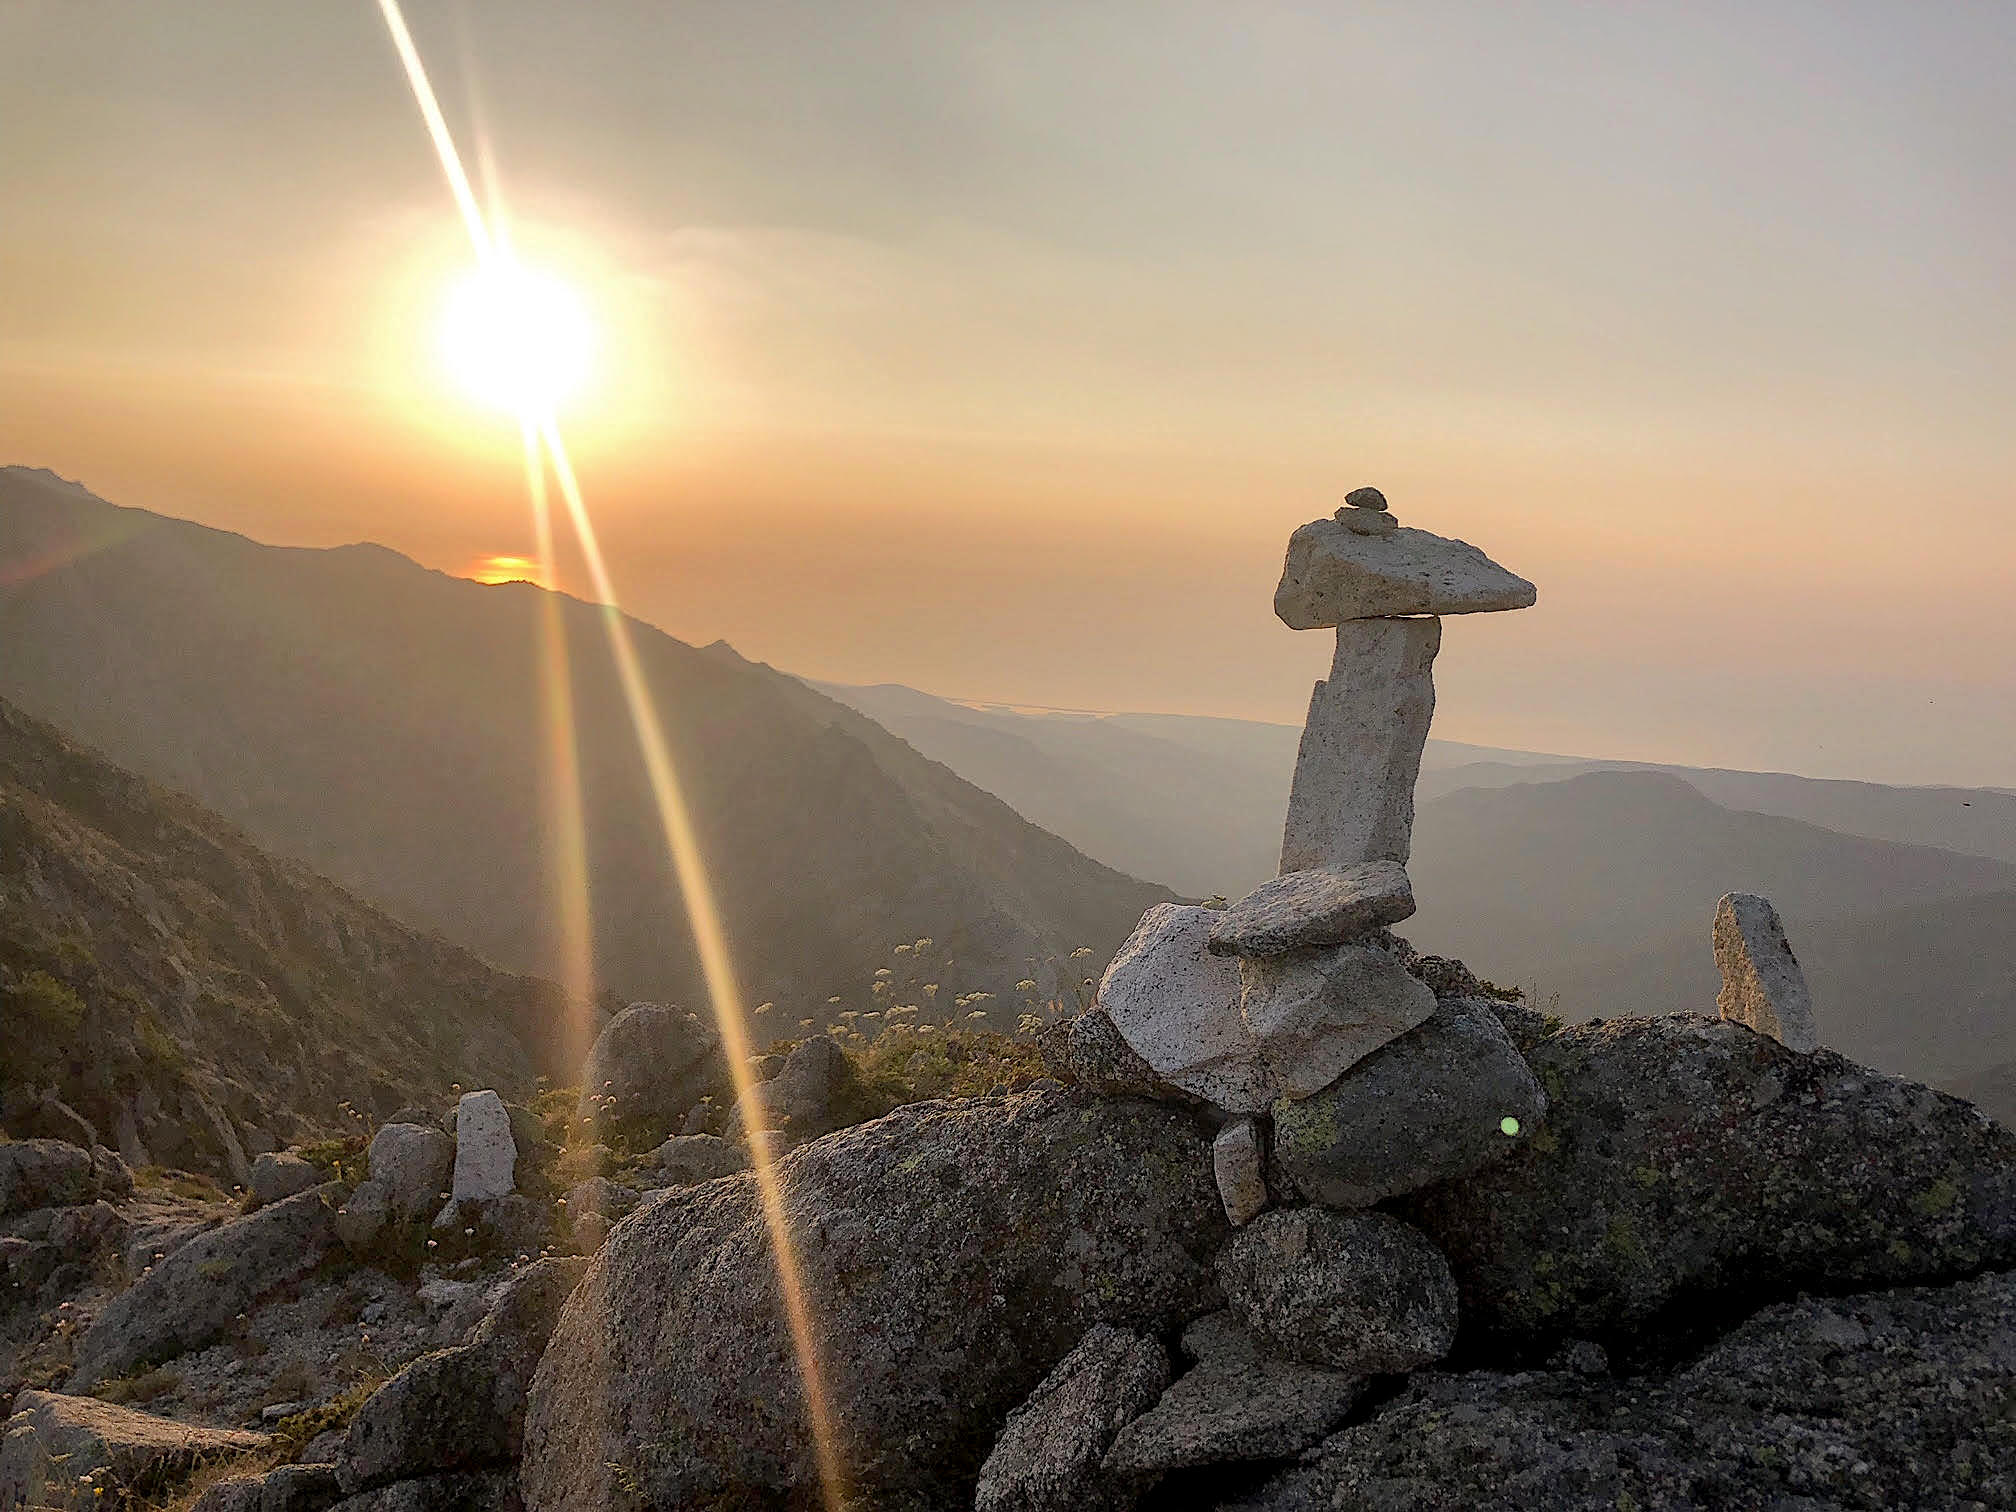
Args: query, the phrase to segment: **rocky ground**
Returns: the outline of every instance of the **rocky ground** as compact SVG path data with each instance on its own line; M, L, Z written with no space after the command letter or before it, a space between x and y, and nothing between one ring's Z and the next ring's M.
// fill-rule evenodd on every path
M1129 1057L1093 1012L1048 1037L1051 1076L1017 1092L905 1104L863 1123L859 1073L823 1039L762 1061L748 1108L760 1147L780 1156L773 1202L755 1180L717 1046L686 1018L647 1011L612 1023L581 1096L519 1108L478 1092L452 1110L404 1109L365 1143L266 1156L243 1195L49 1139L0 1144L0 1378L11 1412L0 1448L0 1506L200 1506L207 1512L816 1507L1046 1509L1587 1508L2003 1508L2016 1500L2016 1137L1957 1099L1712 1019L1627 1019L1565 1028L1483 992L1460 967L1402 956L1438 997L1434 1017L1315 1097L1252 1121L1258 1209L1232 1215L1213 1150L1227 1123ZM1518 1103L1518 1135L1469 1136L1466 1118L1493 1099ZM1421 1103L1422 1065L1465 1068L1466 1097ZM1440 1134L1417 1142L1381 1139L1381 1119Z

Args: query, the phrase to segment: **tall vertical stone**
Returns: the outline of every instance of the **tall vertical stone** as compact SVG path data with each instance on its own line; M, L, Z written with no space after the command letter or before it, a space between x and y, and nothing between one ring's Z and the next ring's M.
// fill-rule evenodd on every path
M1280 870L1284 873L1375 860L1408 861L1416 781L1435 702L1432 667L1442 637L1439 617L1354 619L1336 626L1337 644L1330 677L1315 686L1302 738L1286 821Z
M464 1093L458 1104L451 1209L462 1203L487 1201L509 1196L515 1189L514 1171L517 1154L507 1109L501 1097L492 1089Z
M1712 929L1713 950L1722 982L1717 1001L1720 1017L1742 1023L1802 1054L1817 1049L1819 1041L1811 997L1804 974L1789 944L1779 915L1769 900L1755 894L1737 893L1723 896L1718 905Z

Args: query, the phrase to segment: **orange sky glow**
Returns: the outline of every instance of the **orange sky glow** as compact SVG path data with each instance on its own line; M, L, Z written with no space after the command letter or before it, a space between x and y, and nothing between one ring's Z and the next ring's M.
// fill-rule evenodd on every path
M2007 13L1885 7L1539 6L1517 22L1489 7L869 6L702 9L409 6L449 113L525 259L577 293L596 345L563 419L625 607L670 631L809 675L1028 704L1299 719L1326 648L1273 620L1269 597L1288 531L1374 481L1404 521L1472 540L1541 586L1534 611L1450 624L1436 733L1507 746L1897 780L2016 783L2016 186L2000 153L2016 113L1991 64L2016 38ZM536 577L516 420L474 398L443 358L441 322L470 258L375 14L365 7L0 7L0 371L0 461L49 466L110 498L296 545L371 539L481 581Z

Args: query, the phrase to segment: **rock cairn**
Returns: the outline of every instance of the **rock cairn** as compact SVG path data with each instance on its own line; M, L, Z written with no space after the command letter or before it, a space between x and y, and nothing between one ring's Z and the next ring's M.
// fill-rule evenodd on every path
M1411 973L1383 931L1416 911L1408 870L1416 779L1435 704L1432 671L1445 615L1518 609L1535 603L1536 588L1467 543L1400 526L1378 488L1354 489L1334 516L1294 531L1273 605L1291 629L1334 629L1337 643L1330 676L1314 686L1284 828L1280 875L1225 910L1164 904L1149 910L1106 971L1098 1008L1157 1080L1240 1119L1267 1118L1296 1125L1295 1162L1310 1174L1308 1195L1354 1207L1468 1170L1528 1127L1542 1100L1494 1018L1436 1020L1437 995ZM1228 1217L1242 1225L1264 1209L1265 1128L1234 1122L1221 1137L1214 1162ZM1401 1058L1414 1083L1360 1096L1396 1078L1375 1071L1346 1085L1378 1052L1409 1035L1422 1036ZM1346 1109L1363 1119L1346 1138L1324 1139Z

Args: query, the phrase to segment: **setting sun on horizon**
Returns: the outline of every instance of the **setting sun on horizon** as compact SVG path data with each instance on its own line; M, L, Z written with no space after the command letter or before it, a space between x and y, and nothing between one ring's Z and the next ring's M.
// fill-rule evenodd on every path
M508 255L472 270L450 290L441 319L440 345L443 362L455 382L469 395L516 416L550 414L574 396L590 378L596 342L592 319L579 294L560 279L522 264Z

